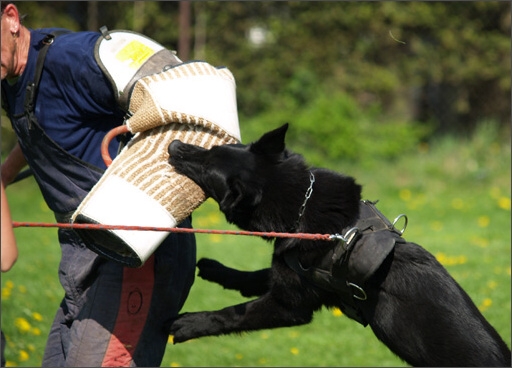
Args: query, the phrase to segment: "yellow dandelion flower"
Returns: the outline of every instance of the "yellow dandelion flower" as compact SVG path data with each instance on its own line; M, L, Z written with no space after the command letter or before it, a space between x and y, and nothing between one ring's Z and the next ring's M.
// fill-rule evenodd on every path
M241 353L237 353L236 355L235 353L235 359L240 360L244 359L243 358L243 355Z
M36 312L33 312L32 314L32 318L37 321L39 322L43 321L43 317L40 313Z
M489 298L485 298L480 306L478 307L481 312L482 312L488 309L492 304L492 300Z
M399 191L399 195L400 199L401 199L406 202L412 199L412 194L410 190L408 189L402 189Z
M290 349L290 352L294 355L298 355L299 353L299 349L295 347L294 347Z
M19 317L15 319L14 323L20 332L25 333L29 331L30 331L31 327L30 323L24 318L23 317Z
M218 224L220 223L222 218L220 214L217 212L213 212L209 214L207 220L208 218L208 222L213 225Z
M452 207L457 210L462 210L464 207L464 201L462 199L458 198L454 198L451 203Z
M203 217L199 217L199 216L194 218L194 226L198 227L199 228L208 226L207 222Z
M489 241L488 239L476 236L472 236L470 240L471 240L471 243L478 246L482 248L489 246Z
M296 338L300 335L299 332L298 332L294 330L293 330L289 332L289 337L292 338Z
M171 362L170 367L180 367L181 365L179 363L175 362Z
M448 256L442 252L438 252L435 256L438 261L439 262L443 265L445 266L449 266L461 264L465 264L467 261L467 257L463 255L457 256Z
M27 288L23 285L19 285L18 288L19 292L25 294L27 292Z
M270 337L268 333L266 332L262 332L264 333L260 333L262 334L260 335L262 339L268 339Z
M435 231L441 231L443 228L443 223L440 221L435 221L431 222L431 229Z
M488 227L490 223L490 219L489 217L484 215L485 216L482 216L478 217L478 226L482 228Z
M457 257L457 259L456 263L459 264L465 264L467 261L467 257L463 255L461 255Z
M174 342L174 337L173 335L169 335L167 343L169 344L173 344Z
M333 316L338 317L342 316L343 315L342 311L338 308L334 308L332 311Z
M6 360L6 367L14 367L18 365L14 362L9 360Z
M5 300L9 299L12 293L10 288L2 288L2 299Z
M36 349L34 345L33 344L29 344L28 343L27 348L30 352L35 352Z
M222 242L222 238L220 234L210 234L209 236L209 240L213 243L220 243Z
M498 206L503 209L509 211L511 208L511 199L507 197L500 197L498 200Z
M259 358L258 363L261 365L263 365L267 363L267 359L265 358Z
M41 335L41 330L39 328L35 327L31 329L31 334L35 336L37 336Z
M24 350L20 350L18 358L19 361L22 362L27 361L29 358L29 353Z
M447 258L445 254L441 252L437 252L439 253L436 253L435 257L439 263L440 261L441 265L442 263L443 265L446 260L446 258Z
M496 289L496 288L498 285L496 281L489 281L487 285L490 289Z
M14 283L10 280L9 280L5 282L5 288L10 289L12 289L14 287Z

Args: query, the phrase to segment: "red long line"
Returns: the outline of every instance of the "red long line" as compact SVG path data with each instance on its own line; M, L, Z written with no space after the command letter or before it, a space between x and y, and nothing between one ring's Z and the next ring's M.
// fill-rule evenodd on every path
M182 233L197 233L210 234L233 235L256 236L275 238L296 238L312 240L333 240L333 236L329 234L292 233L264 232L239 231L223 230L202 229L166 227L140 226L118 225L90 224L53 223L33 222L22 222L12 221L13 228L24 227L62 228L71 229L104 230L125 230L148 231L158 231Z
M125 230L148 231L158 231L182 233L195 233L212 234L233 235L260 236L274 238L296 238L312 240L332 240L336 239L335 235L325 234L291 233L265 232L235 231L221 230L178 228L143 226L112 225L96 224L82 224L60 223L24 222L18 222L12 221L13 228L22 227L68 228L75 229L100 230ZM123 125L109 131L102 141L101 150L102 157L107 167L113 162L109 154L108 149L109 144L113 137L128 132L127 126Z

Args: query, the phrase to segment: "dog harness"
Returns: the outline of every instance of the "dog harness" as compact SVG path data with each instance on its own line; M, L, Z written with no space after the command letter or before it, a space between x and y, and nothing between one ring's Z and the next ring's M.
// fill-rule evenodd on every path
M285 260L289 267L302 277L316 286L339 295L339 306L343 313L366 327L368 322L363 315L358 302L367 300L367 295L364 288L366 282L380 267L384 261L393 250L396 242L405 243L405 241L401 236L407 224L407 219L406 215L399 215L392 224L375 206L375 202L364 200L360 202L360 215L354 227L344 229L344 235L333 236L341 241L315 266L304 268L299 259L299 250L288 252L285 256ZM402 216L405 220L404 229L398 230L394 226Z

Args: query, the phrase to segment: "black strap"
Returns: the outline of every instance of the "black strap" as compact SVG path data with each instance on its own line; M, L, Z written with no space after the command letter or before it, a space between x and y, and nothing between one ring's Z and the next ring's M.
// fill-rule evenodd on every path
M366 327L369 323L364 317L361 311L357 306L354 300L354 291L351 286L347 281L346 275L333 274L332 269L332 265L323 265L324 267L312 267L304 268L299 260L299 250L294 249L285 253L284 257L286 264L300 276L314 285L324 290L338 294L338 305L343 313L348 317L351 318ZM333 255L332 251L328 253L324 259L337 257L336 250ZM348 254L345 263L348 264ZM346 254L349 253L345 251L342 253Z
M36 94L41 76L45 58L49 47L53 42L56 37L62 34L69 33L71 32L67 30L59 30L49 33L42 41L42 46L38 55L35 73L33 82L29 83L26 88L25 100L24 101L25 112L29 114L33 115ZM18 181L25 179L33 174L30 168L18 174L13 181L8 184L13 184ZM2 106L9 114L9 110L6 95L2 89Z
M71 33L67 30L59 30L50 33L41 41L42 45L38 55L35 72L34 79L32 82L27 85L24 103L25 111L27 113L32 114L34 110L36 96L38 89L41 76L47 51L48 51L49 47L53 42L56 37L62 34Z

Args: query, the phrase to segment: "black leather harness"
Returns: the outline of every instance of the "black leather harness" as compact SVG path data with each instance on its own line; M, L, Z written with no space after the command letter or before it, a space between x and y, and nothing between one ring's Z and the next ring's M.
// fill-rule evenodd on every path
M406 243L401 236L407 223L406 215L399 215L392 224L375 206L375 202L364 200L360 202L360 214L357 223L352 227L344 229L343 235L336 235L332 238L339 240L337 245L317 265L305 268L301 264L299 258L300 249L285 253L285 260L289 267L302 277L316 286L339 295L339 307L344 314L365 326L368 324L355 300L364 301L368 298L364 289L367 280L376 272L393 249L397 242ZM401 217L405 217L406 222L402 230L396 229L394 225Z

